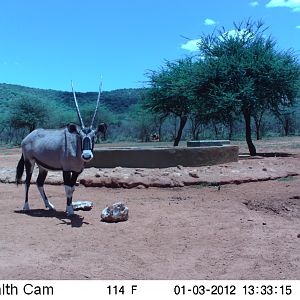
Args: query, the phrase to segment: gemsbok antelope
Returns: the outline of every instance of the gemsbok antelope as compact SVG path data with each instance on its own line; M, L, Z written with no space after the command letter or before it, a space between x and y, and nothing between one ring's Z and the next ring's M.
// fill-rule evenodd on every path
M101 94L102 81L99 86L99 91L96 106L90 126L86 128L81 115L72 82L72 90L77 113L80 122L80 126L72 123L61 129L37 129L33 131L24 138L21 144L22 150L22 155L16 170L16 184L21 183L21 179L25 168L26 172L25 187L25 201L23 210L27 211L30 210L28 199L28 194L32 175L35 163L38 165L39 173L36 182L39 191L46 207L50 210L55 210L54 206L50 202L47 197L44 190L44 184L48 171L62 171L67 201L66 210L67 215L70 216L74 214L72 204L72 198L78 176L83 170L86 163L90 161L93 157L93 152L95 137L98 132L105 132L107 127L105 123L100 124L97 128L94 128L94 123L98 108Z

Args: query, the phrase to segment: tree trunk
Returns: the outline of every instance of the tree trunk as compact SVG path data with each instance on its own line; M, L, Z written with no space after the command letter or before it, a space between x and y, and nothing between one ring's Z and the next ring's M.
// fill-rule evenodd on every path
M201 121L200 117L196 116L192 116L191 118L190 116L191 127L192 139L195 140L199 140L199 136L200 132Z
M195 137L194 135L195 139L195 140L199 140L200 130L199 128L198 128L195 133Z
M257 127L256 132L256 140L260 140L261 138L259 129Z
M256 115L254 117L255 124L256 130L256 140L260 140L262 135L261 136L261 131L262 119L265 111L261 111L259 115L260 116Z
M162 123L160 123L159 126L158 131L159 141L162 141L163 137L162 136Z
M36 124L30 124L28 127L28 128L30 132L30 133L36 129Z
M260 140L261 139L260 134L260 123L255 117L254 121L255 119L256 133L256 140Z
M215 136L216 140L218 137L218 128L216 124L212 125L214 126Z
M197 128L193 127L192 127L191 132L192 130L192 139L194 140L198 140L199 132L199 130Z
M245 125L246 137L246 141L248 146L249 152L251 156L255 156L256 154L256 149L252 141L251 134L251 115L249 111L245 112L244 111Z
M159 127L158 129L159 141L162 141L163 140L162 133L162 127L165 120L167 116L168 115L165 115L159 118Z
M228 124L228 139L231 140L233 135L233 122L231 119Z
M182 133L187 121L187 117L185 116L181 116L180 119L179 127L176 138L175 138L173 146L178 146L179 143L181 139Z
M290 128L289 124L290 126L289 122L290 124L288 117L284 120L284 127L283 125L284 129L285 136L288 136L289 134L289 128Z
M174 129L173 134L172 133L174 141L176 139L177 127L177 116L174 115L173 118L174 123L173 124L174 128L173 126Z

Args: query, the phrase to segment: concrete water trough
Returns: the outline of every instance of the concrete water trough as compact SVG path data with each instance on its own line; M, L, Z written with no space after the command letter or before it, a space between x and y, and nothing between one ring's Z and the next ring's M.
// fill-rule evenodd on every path
M94 150L94 157L87 167L106 168L122 167L135 168L162 168L178 166L179 165L187 167L193 167L226 163L236 161L238 161L238 146L226 145L221 146L199 147L137 147L113 147L99 148Z

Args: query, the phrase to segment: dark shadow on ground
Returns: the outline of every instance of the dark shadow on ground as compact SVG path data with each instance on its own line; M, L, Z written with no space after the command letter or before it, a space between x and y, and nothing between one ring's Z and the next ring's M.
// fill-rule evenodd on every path
M72 227L76 227L76 228L80 227L84 224L88 225L91 223L85 222L84 221L84 217L81 216L77 214L75 214L69 217L66 214L66 212L52 210L38 209L32 209L28 211L20 210L16 210L13 212L20 214L24 214L33 217L50 218L54 218L58 219L61 223L57 224L58 225L62 224L69 225Z

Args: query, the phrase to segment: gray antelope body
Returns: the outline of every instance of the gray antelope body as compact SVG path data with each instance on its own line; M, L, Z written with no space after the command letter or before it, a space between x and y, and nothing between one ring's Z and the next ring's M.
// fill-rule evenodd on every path
M39 129L35 130L25 137L21 144L22 148L22 156L17 166L16 177L16 182L20 183L25 168L26 173L25 186L25 201L23 210L29 210L28 195L30 183L35 163L39 168L39 174L36 182L37 186L45 205L47 209L55 210L54 206L49 201L44 190L44 183L49 170L58 171L62 171L67 201L66 211L68 216L73 215L72 198L78 176L83 170L86 162L89 162L93 157L93 150L95 137L98 132L105 132L106 128L105 124L100 124L97 129L93 129L93 125L99 103L101 91L101 85L100 85L97 103L93 118L90 126L86 127L83 122L78 106L74 89L73 91L74 99L81 126L73 124L68 124L65 128L53 130Z

